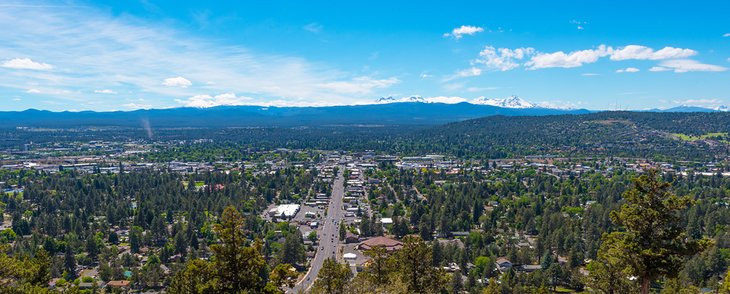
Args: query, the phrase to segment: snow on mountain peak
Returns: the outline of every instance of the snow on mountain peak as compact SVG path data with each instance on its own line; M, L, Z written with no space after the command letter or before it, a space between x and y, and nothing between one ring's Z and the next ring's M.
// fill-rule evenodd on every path
M427 103L432 102L425 99L419 95L411 95L411 96L400 98L396 98L392 96L382 97L379 98L374 101L379 104L388 103L408 102Z
M525 100L517 96L512 95L506 98L492 98L480 97L470 102L473 104L487 105L505 108L533 108L538 106Z
M480 105L487 105L505 108L536 108L541 106L527 101L517 96L512 96L505 98L492 98L480 97L470 101L461 97L455 96L438 96L425 98L419 95L413 95L405 97L399 98L392 97L394 96L381 97L375 100L375 104L398 103L406 102L417 103L438 103L453 104L465 102Z

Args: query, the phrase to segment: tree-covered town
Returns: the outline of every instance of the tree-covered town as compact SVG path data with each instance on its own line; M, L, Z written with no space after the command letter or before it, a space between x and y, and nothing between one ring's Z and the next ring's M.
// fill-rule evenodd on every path
M565 292L614 293L642 292L685 293L728 291L724 282L730 258L728 195L730 187L730 166L727 161L657 161L640 157L532 155L480 159L449 154L404 155L381 150L272 149L204 138L181 142L111 141L102 140L25 144L22 151L7 148L0 173L2 220L0 234L3 290L12 293L99 293L156 292L179 293L536 293ZM685 142L689 148L700 142Z

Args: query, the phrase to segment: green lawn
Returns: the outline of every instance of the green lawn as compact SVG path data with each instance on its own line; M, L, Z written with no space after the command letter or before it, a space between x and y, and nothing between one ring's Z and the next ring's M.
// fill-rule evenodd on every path
M675 137L681 140L686 141L692 141L703 140L711 138L722 138L727 139L728 135L728 133L718 132L714 132L716 133L708 133L703 135L697 136L689 135L678 133L673 134Z

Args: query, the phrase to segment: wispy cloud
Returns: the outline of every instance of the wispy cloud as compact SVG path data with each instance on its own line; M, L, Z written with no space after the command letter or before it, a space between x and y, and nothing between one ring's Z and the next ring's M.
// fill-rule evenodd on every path
M627 67L629 68L621 69L616 70L617 73L635 73L640 71L640 69L633 67Z
M367 94L372 93L373 90L389 87L400 82L400 80L394 77L383 79L373 79L369 77L364 76L360 77L357 77L350 80L324 83L317 84L320 88L336 91L335 92L346 94Z
M587 21L571 20L570 23L574 25L575 25L577 30L584 30L586 25L589 23Z
M653 67L649 70L654 72L667 71L673 71L677 73L696 72L720 72L728 70L728 68L716 65L704 64L694 60L688 60L669 60L661 62L659 66Z
M471 67L469 68L457 71L456 73L450 76L446 77L443 81L450 81L458 78L471 77L478 76L482 74L482 70L480 68L476 67Z
M146 104L130 103L126 103L128 104L124 104L123 106L130 109L148 109L152 108L152 105L150 104Z
M114 89L120 92L133 92L147 98L154 107L164 107L178 104L174 99L184 99L200 93L235 93L255 99L263 104L273 101L291 101L304 104L344 104L362 98L351 96L386 88L397 83L399 79L390 77L380 78L371 76L354 78L352 74L323 63L315 63L299 57L252 51L239 45L233 45L195 35L166 23L153 23L126 15L114 16L107 12L85 7L28 7L20 5L0 8L0 27L13 28L0 30L0 40L13 46L0 46L0 56L27 60L5 60L0 68L0 88L9 93L22 93L31 88L41 90L40 94L48 94L47 101L61 99L78 103L79 107L93 104L98 109L116 109L122 106L119 101L83 96L78 93L90 93L98 89ZM27 68L53 70L18 70L19 64ZM176 78L175 82L166 84L165 79ZM44 91L45 88L59 91ZM181 76L190 83L183 82Z
M251 97L237 96L233 93L224 93L213 96L205 94L201 95L196 95L191 97L187 99L178 99L177 101L182 104L189 107L198 107L202 108L218 106L222 106L243 105L250 104L255 100Z
M109 89L101 89L99 90L94 90L94 93L101 94L117 94L117 92Z
M179 76L177 77L173 77L164 79L162 83L162 85L170 87L178 87L185 88L191 86L192 86L192 82L184 77Z
M319 33L322 31L323 27L321 24L314 22L312 23L310 23L304 26L303 29L312 33Z
M39 62L34 61L28 58L13 58L15 59L8 60L2 63L2 67L14 69L18 69L41 70L49 70L53 68L53 66L49 64L45 63Z
M475 26L463 25L462 26L455 28L449 33L444 33L443 36L446 37L451 37L455 39L460 39L465 35L474 35L480 32L484 32L484 28Z
M673 104L680 105L700 107L709 108L717 108L727 104L726 101L716 98L707 98L705 99L676 99L672 101Z
M465 89L468 92L475 92L492 91L497 90L500 88L498 87L469 87Z

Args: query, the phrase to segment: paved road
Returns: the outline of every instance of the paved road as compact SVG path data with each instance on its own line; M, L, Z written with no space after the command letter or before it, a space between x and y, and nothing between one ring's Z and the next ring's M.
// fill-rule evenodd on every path
M327 211L326 219L324 220L322 230L318 233L320 243L315 256L310 264L310 268L303 279L293 288L288 291L290 293L306 292L314 282L323 264L325 259L331 257L336 258L337 250L340 243L339 238L339 223L344 217L343 207L344 187L344 166L338 167L338 174L333 183L332 193Z

